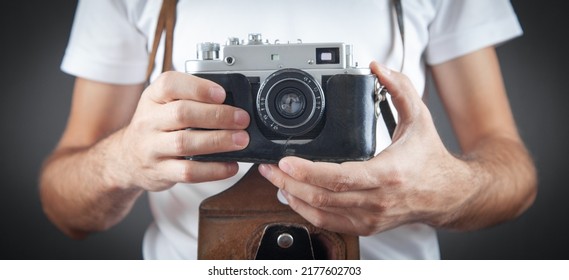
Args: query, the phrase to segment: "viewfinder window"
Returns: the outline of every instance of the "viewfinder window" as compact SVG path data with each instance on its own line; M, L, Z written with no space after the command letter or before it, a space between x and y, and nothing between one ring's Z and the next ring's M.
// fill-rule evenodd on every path
M340 62L340 52L339 48L316 48L316 63L319 64L339 64Z

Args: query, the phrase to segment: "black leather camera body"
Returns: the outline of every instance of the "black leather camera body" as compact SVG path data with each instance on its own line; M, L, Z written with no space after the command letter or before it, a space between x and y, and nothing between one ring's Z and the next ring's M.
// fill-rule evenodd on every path
M271 44L262 42L259 34L250 34L248 43L244 44L233 38L223 47L223 59L219 59L219 45L214 43L203 43L198 46L198 60L186 60L186 73L210 80L222 86L227 94L225 104L241 108L248 112L251 117L250 125L246 130L250 137L250 143L244 150L196 156L187 159L205 161L235 161L261 163L274 163L286 156L296 156L315 161L337 162L366 160L374 156L375 147L377 115L376 109L379 84L376 76L370 73L369 69L351 67L351 46L341 43L295 44Z

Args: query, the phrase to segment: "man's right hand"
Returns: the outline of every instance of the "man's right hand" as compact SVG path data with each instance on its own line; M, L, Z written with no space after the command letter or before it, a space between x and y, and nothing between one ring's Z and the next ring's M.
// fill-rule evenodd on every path
M169 72L163 74L141 94L144 85L119 85L103 83L82 78L76 78L70 114L66 128L56 148L44 163L40 178L40 190L42 205L46 214L55 225L72 238L82 238L91 232L106 230L124 218L143 190L154 191L166 190L179 182L199 182L223 179L234 175L238 168L236 163L213 163L184 160L188 156L244 149L249 144L249 135L243 130L249 125L250 117L244 110L222 104L226 94L220 86L212 82L182 73ZM197 129L193 130L186 128L203 128L208 130Z
M190 156L238 150L245 148L249 142L249 137L245 130L251 119L245 110L222 104L226 96L222 87L211 81L178 72L166 72L157 78L142 94L131 122L122 132L119 142L116 163L123 166L108 166L113 170L108 170L116 180L125 180L116 184L125 187L138 186L149 191L159 191L167 189L178 182L200 182L224 179L235 175L238 169L237 163L185 161L184 156ZM195 130L187 128L200 128Z

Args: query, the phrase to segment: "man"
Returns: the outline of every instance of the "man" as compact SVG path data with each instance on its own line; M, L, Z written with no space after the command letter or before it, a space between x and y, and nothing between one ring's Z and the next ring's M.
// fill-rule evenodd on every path
M403 74L393 70L399 68L403 51L398 39L389 1L288 1L274 2L247 0L207 4L180 0L177 6L178 18L174 35L174 68L183 72L184 60L193 59L196 42L211 41L223 42L226 37L256 31L286 41L301 38L306 42L342 41L355 44L355 61L369 63L371 70L391 94L391 100L398 113L398 125L391 144L382 124L378 124L378 155L369 161L337 164L313 162L293 157L283 158L278 165L261 165L259 171L281 191L291 207L314 225L334 231L360 235L362 258L439 258L435 228L473 230L483 228L515 218L532 204L536 190L536 177L533 163L520 138L507 99L494 46L522 33L509 3L505 1L404 1L406 41ZM144 73L160 1L85 1L79 3L70 43L62 65L63 70L77 76L68 124L54 153L47 159L41 175L41 195L46 214L65 233L75 238L85 237L88 233L107 229L126 216L135 201L143 191L150 191L150 203L155 219L145 235L144 258L196 258L197 208L201 200L227 188L240 179L251 164L188 161L181 157L244 149L250 140L245 130L252 117L240 109L221 104L227 95L220 86L212 82L179 72L154 73L151 85L144 89ZM431 71L464 154L454 156L446 150L437 133L428 110L421 100L427 65ZM189 130L185 128L206 128L214 130Z

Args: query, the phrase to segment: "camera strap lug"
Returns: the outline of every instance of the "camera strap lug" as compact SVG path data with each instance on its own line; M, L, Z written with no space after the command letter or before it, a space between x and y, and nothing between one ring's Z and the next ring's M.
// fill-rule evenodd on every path
M382 116L385 123L388 131L391 138L393 138L394 131L396 127L396 123L388 101L387 96L387 90L384 86L380 84L378 79L376 79L374 89L374 105L376 117Z
M379 104L387 99L386 95L387 93L384 86L380 85L379 80L375 78L374 93L374 100L375 104L374 105L376 117L379 117L381 113Z

